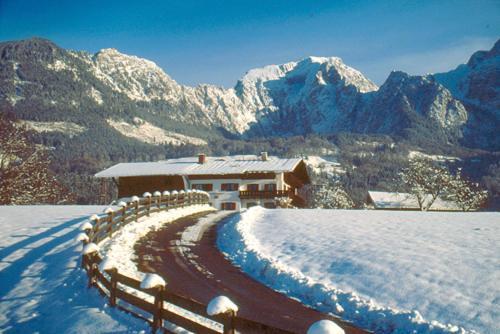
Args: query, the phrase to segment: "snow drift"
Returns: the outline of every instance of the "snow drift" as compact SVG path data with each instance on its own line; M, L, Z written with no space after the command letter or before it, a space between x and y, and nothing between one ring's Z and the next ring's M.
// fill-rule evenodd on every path
M337 315L362 327L381 333L473 333L477 331L493 333L500 315L498 301L500 294L497 282L500 278L498 255L500 251L499 215L495 213L437 213L327 210L271 210L255 207L234 218L219 229L218 247L225 252L232 262L255 279L316 309ZM280 233L276 233L278 225Z

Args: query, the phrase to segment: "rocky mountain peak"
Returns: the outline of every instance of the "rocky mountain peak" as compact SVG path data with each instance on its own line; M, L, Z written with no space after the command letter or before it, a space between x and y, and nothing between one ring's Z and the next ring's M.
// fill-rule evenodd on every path
M4 102L28 119L51 120L57 119L54 111L76 123L87 123L85 110L100 111L94 114L94 123L105 112L107 120L121 121L138 117L155 126L169 131L183 129L185 135L199 136L199 128L207 133L226 136L281 136L344 132L378 133L402 135L431 129L442 134L447 138L460 138L464 133L471 137L483 132L485 119L493 135L498 125L499 95L499 42L489 51L481 51L473 55L468 63L448 73L422 76L412 76L400 71L393 71L380 89L360 72L348 66L338 57L309 57L296 61L249 70L237 83L233 90L211 85L201 85L194 87L180 85L152 61L124 54L115 49L103 49L93 55L85 52L67 51L44 39L32 39L25 41L0 43L0 67L5 69L0 75L0 103ZM489 146L486 140L477 145Z

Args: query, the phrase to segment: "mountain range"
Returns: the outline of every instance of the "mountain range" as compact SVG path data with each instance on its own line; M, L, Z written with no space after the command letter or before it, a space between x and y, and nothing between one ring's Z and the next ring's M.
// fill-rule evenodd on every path
M298 135L344 133L383 134L398 138L404 138L419 145L457 145L494 151L500 150L500 140L497 134L500 124L500 41L496 42L491 50L475 52L468 62L449 72L417 76L398 71L391 72L386 81L379 87L358 71L346 65L338 57L312 57L280 65L272 65L250 70L231 89L205 84L192 87L179 84L151 61L123 54L114 49L104 49L94 54L63 49L47 39L35 38L26 40L0 43L0 110L13 112L32 129L44 134L57 133L70 138L90 135L98 141L99 136L112 134L116 138L126 138L148 144L203 145L211 138L241 138L282 137Z

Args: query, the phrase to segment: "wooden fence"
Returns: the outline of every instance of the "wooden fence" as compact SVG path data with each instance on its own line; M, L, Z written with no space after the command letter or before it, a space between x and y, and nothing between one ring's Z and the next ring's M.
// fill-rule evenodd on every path
M150 323L153 334L158 330L169 332L164 326L163 320L195 333L221 333L209 324L211 320L223 326L223 333L232 333L236 331L244 333L269 333L286 334L291 332L276 328L243 318L234 313L229 313L213 316L207 314L207 305L203 304L188 297L169 292L165 287L160 286L153 289L141 289L141 281L122 274L115 269L101 271L98 266L103 260L98 251L90 251L82 255L82 266L88 274L88 286L97 288L100 293L108 298L110 306L119 308ZM87 237L81 239L86 247L91 243L97 244L107 238L111 238L116 231L128 224L152 213L187 206L208 203L209 197L207 193L199 191L175 192L157 192L153 194L145 193L142 198L133 197L127 202L120 202L118 210L107 209L105 216L98 217L94 215L91 219L92 223L84 226ZM188 311L181 315L165 308L164 301Z

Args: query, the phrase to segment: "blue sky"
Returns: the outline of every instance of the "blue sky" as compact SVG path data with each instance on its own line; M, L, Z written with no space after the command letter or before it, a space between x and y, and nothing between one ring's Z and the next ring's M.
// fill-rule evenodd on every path
M408 1L404 0L384 1L293 1L238 1L234 0L216 1L179 1L49 0L0 0L0 40L4 41L38 36L47 38L66 48L95 52L102 48L114 47L122 52L153 60L178 82L185 84L211 83L231 87L249 69L270 64L278 64L311 56L339 56L349 65L356 68L378 84L383 82L391 70L403 70L413 74L422 74L449 70L466 61L472 52L481 49L489 49L500 36L500 1L471 0L467 1Z

